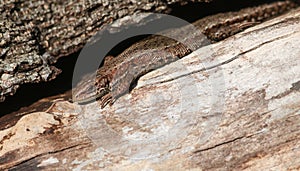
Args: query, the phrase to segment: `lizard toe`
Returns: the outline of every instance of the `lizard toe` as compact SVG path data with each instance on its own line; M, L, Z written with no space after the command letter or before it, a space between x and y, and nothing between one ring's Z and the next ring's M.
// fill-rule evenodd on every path
M109 105L111 106L112 105L114 101L112 95L109 93L105 95L101 98L100 105L102 110L106 105L110 104Z

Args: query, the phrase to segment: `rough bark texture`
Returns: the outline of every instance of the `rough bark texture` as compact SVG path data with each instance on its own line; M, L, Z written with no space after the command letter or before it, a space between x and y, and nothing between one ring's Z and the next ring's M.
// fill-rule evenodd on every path
M124 17L136 14L140 12L157 12L166 13L170 11L168 5L176 3L184 4L192 1L186 0L169 0L163 1L141 0L137 1L127 0L119 0L111 1L107 0L97 1L43 1L45 0L23 1L5 0L0 2L0 96L0 102L5 100L6 96L14 94L21 84L28 83L34 83L44 81L48 81L54 79L61 71L53 65L59 57L65 56L75 52L82 48L86 43L90 37L103 28L104 26ZM205 2L209 0L194 0L200 2Z
M113 106L100 109L97 102L80 106L64 100L70 97L70 91L63 95L41 100L33 105L0 119L1 126L0 139L0 169L25 170L41 169L46 170L60 169L73 170L96 170L100 169L117 170L138 170L145 169L158 170L209 169L224 170L300 170L300 68L300 8L283 16L279 17L254 27L221 42L202 48L180 60L143 76L130 94L126 94L116 101Z

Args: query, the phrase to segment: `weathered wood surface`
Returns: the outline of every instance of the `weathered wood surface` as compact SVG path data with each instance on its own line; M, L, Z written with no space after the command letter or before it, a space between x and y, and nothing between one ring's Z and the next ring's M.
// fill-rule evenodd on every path
M169 5L177 3L184 4L190 2L206 2L209 0L169 0L165 1L155 0L141 0L137 1L125 0L119 0L111 1L107 0L89 1L75 1L71 0L65 1L49 1L39 0L29 1L25 0L17 1L5 0L0 2L0 97L0 102L5 100L5 97L14 94L21 84L28 83L33 83L52 80L62 71L54 66L59 57L65 56L76 52L82 48L92 36L107 25L126 16L130 16L142 12L154 12L167 13L171 11Z
M300 169L300 23L300 8L290 13L259 25L216 44L204 47L182 59L164 67L147 74L140 79L137 86L130 94L126 94L116 101L114 105L101 110L97 102L80 106L64 100L66 95L51 98L52 105L44 104L48 99L43 99L31 106L15 113L14 117L18 117L14 125L3 122L3 118L0 119L2 128L0 134L0 169L25 170L39 169L48 170L58 169L67 170L95 170L99 169L116 170L139 170L143 169L162 170L170 169L175 170L192 169L243 170L296 170ZM27 112L34 108L34 112Z

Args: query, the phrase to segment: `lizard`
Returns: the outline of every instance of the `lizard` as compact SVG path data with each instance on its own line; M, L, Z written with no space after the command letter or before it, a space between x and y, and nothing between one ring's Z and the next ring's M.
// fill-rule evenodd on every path
M238 11L232 12L221 13L205 17L192 23L202 33L211 41L209 42L204 41L203 35L195 34L191 34L187 25L167 32L167 34L175 34L182 38L184 44L167 37L156 35L152 35L134 44L115 57L108 56L105 60L104 65L97 70L96 75L93 74L85 76L77 85L73 90L73 101L79 103L86 103L95 99L100 100L100 105L102 109L108 104L112 105L119 97L127 93L133 82L134 81L146 73L175 61L185 56L195 50L210 43L213 43L229 37L247 28L283 13L298 6L298 4L290 0L278 1L253 7L244 8ZM186 46L188 43L189 47Z

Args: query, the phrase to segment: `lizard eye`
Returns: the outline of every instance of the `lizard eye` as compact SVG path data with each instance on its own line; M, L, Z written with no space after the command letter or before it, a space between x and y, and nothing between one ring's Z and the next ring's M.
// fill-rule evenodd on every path
M101 92L105 92L106 89L104 88L100 88L99 91Z
M87 92L90 92L95 91L95 87L93 86L89 86L87 90Z

